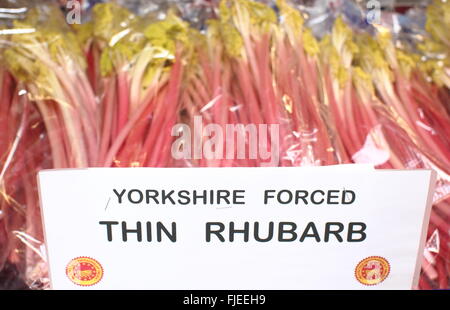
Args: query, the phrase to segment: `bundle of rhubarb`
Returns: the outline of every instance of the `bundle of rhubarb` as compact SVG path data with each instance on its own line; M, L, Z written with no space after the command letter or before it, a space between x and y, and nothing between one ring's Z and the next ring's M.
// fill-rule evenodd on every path
M435 0L427 10L427 35L413 51L393 38L390 29L376 24L371 34L348 26L344 17L338 17L327 35L319 39L305 26L304 14L286 0L272 1L269 5L249 0L221 0L202 3L207 17L203 22L170 4L167 9L138 14L112 2L93 6L90 20L81 25L67 25L59 8L48 3L31 5L24 16L2 26L0 30L0 268L0 282L12 272L33 288L47 287L47 272L36 184L38 170L49 168L112 167L171 167L312 166L355 163L370 163L381 169L412 169L425 168L437 171L438 177L419 289L449 288L450 265L450 41L446 29L450 29L450 2ZM227 133L225 138L213 135L219 131Z

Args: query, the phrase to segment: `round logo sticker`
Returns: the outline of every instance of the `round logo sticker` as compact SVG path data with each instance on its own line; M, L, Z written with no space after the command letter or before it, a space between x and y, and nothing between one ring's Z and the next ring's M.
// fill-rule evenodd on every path
M359 262L355 269L355 275L357 280L361 283L365 285L376 285L380 283L385 280L388 276L390 271L390 266L388 262L385 258L377 256L372 256L366 258Z
M71 260L68 264L66 268L66 274L71 281L76 284L82 286L91 286L96 284L102 279L103 275L103 269L100 263L93 258L85 257L78 257Z

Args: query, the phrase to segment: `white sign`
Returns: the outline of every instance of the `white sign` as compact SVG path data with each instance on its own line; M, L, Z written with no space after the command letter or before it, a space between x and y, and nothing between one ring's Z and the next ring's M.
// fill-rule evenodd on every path
M411 289L417 283L431 205L430 196L434 182L434 174L427 170L404 171L378 170L357 166L343 167L289 168L98 168L74 170L47 170L38 174L52 288L59 289L325 289Z

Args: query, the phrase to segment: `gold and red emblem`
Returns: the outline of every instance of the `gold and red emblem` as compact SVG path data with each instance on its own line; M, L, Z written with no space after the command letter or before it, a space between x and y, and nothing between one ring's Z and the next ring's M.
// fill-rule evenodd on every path
M71 260L68 264L66 268L66 274L71 281L76 284L82 286L91 286L96 284L102 280L103 274L103 268L100 263L96 260L92 258L88 257L78 257Z
M390 272L390 265L388 261L384 258L379 256L372 256L364 259L359 262L355 269L355 276L357 280L361 283L365 285L376 285L384 281L388 276Z

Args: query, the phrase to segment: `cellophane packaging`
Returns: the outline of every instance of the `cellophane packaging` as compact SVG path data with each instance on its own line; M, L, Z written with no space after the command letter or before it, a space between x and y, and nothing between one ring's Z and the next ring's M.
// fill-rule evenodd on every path
M438 0L419 4L406 13L378 12L352 1L253 1L249 0L193 1L184 0L132 1L38 1L2 0L0 7L0 289L17 288L46 289L49 283L36 179L39 170L94 167L205 167L316 166L359 163L374 165L377 169L434 169L438 176L426 247L424 252L419 289L449 288L450 256L450 189L449 184L450 162L450 2ZM253 126L277 124L280 131L267 133L262 142L268 147L278 140L276 162L263 156L246 156L224 141L214 150L234 156L194 158L176 138L183 125L189 127L201 144L205 139L202 129L217 125L224 129L230 124L238 125L235 134L240 142L252 148L251 133Z

